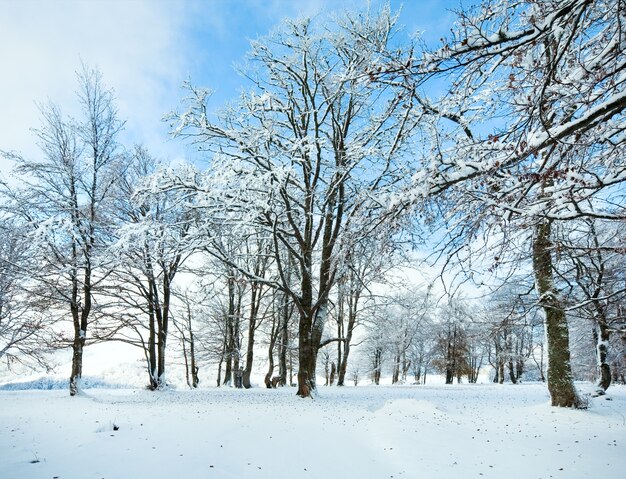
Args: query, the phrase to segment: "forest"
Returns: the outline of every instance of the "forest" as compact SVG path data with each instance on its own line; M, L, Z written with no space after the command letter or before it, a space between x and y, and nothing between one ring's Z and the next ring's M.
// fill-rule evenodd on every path
M49 370L52 352L71 351L70 395L80 395L84 350L97 343L116 341L138 348L145 359L145 383L156 392L167 388L167 370L172 361L182 362L188 387L197 388L210 373L215 386L253 387L252 374L261 373L267 388L292 386L299 397L312 397L321 386L373 383L421 384L431 375L443 375L446 384L478 382L480 375L494 382L545 381L553 406L585 408L588 400L576 389L575 380L594 381L596 395L604 395L612 383L626 383L626 60L626 2L622 0L484 0L476 6L457 9L455 27L437 46L407 35L399 26L397 13L389 7L285 21L270 34L253 41L241 73L247 84L235 103L213 104L211 88L186 81L180 104L164 117L173 139L194 146L200 160L168 164L141 144L123 144L124 122L104 73L84 61L75 76L80 116L65 114L66 106L49 101L40 105L41 123L32 130L41 154L34 158L0 148L0 154L16 165L10 175L0 177L0 358L11 370Z

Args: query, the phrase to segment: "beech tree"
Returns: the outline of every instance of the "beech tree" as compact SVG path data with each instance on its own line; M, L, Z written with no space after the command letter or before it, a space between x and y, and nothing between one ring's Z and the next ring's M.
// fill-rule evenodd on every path
M410 110L403 106L402 93L398 88L356 78L353 72L373 69L382 53L391 49L390 42L395 30L395 19L386 9L378 15L364 14L325 24L307 19L286 23L268 38L253 42L245 74L253 86L233 106L213 115L208 104L209 92L189 85L185 110L171 117L175 135L190 139L201 149L213 155L210 169L200 176L191 169L160 180L158 188L176 189L185 195L196 194L210 221L252 226L268 237L278 278L264 281L287 294L298 312L298 396L309 397L315 388L316 362L329 309L329 294L336 283L339 260L361 239L384 223L377 213L383 200L406 178L406 149L414 124ZM297 282L287 277L286 268L291 261L297 269ZM204 233L210 237L213 228L207 227ZM254 279L254 273L248 270L243 273ZM234 264L226 257L222 257L227 264Z
M459 251L459 245L474 243L480 235L510 239L513 232L531 246L535 284L545 317L549 363L547 377L553 406L585 407L574 386L570 363L569 336L563 299L555 277L555 226L579 218L623 219L626 197L621 193L626 176L624 161L626 92L624 86L624 0L485 0L478 6L457 12L458 21L441 47L412 57L393 55L382 61L379 68L362 73L386 83L404 84L416 106L416 115L432 117L432 150L423 158L423 167L416 172L409 199L390 205L398 211L435 196L444 206L452 239L450 251ZM422 93L432 79L447 82L447 92L437 101L427 99Z
M35 295L48 301L51 314L70 315L72 326L72 365L69 386L72 397L79 391L83 360L83 350L87 342L87 330L94 316L94 293L106 275L101 253L110 239L109 222L111 193L119 173L122 151L117 139L124 123L118 119L113 92L103 84L100 72L84 65L77 75L79 89L77 95L81 109L79 118L75 120L66 118L59 107L53 104L41 107L42 126L34 132L43 155L40 160L25 159L18 154L9 154L16 162L21 185L9 194L13 213L29 224L33 253L37 258L40 267L32 272L31 280L39 284Z
M147 197L134 196L135 186L150 174L155 173L160 167L144 148L137 147L129 160L129 164L118 182L116 208L117 219L116 240L108 250L110 261L115 265L107 290L113 301L108 315L116 321L114 325L101 328L99 332L103 339L113 337L142 348L146 357L150 388L156 390L166 385L166 351L174 293L174 280L191 252L185 242L191 222L188 217L189 212L178 207L172 196L165 192ZM125 335L125 331L131 331L131 336Z

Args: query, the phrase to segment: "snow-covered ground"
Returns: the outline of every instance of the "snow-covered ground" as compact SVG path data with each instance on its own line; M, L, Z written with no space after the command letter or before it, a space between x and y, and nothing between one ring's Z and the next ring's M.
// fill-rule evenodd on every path
M612 386L608 397L593 398L587 411L552 408L543 384L505 385L471 385L321 387L315 400L297 399L294 388L237 390L230 388L154 392L136 389L88 389L82 397L70 398L66 390L0 391L0 479L169 478L448 478L622 478L626 469L626 386Z

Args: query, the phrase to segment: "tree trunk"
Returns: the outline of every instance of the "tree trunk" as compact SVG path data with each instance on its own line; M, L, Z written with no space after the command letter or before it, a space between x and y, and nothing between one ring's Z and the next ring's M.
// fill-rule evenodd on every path
M607 325L605 320L601 319L597 323L598 338L597 347L597 357L600 373L600 377L597 385L598 389L596 392L603 395L609 387L612 379L610 366L607 361L609 341L611 332Z
M310 397L312 393L315 389L316 373L317 352L318 352L317 346L314 342L312 335L309 331L301 331L299 342L299 346L298 357L299 361L297 379L298 377L298 388L297 395L301 397Z
M552 257L551 226L551 221L546 219L536 226L533 240L532 253L534 276L540 304L544 310L548 353L548 368L547 375L548 387L552 406L584 408L584 404L580 399L574 386L570 362L569 333L567 321L564 308L554 285Z
M224 361L223 354L220 358L218 365L218 369L216 382L216 386L219 387L222 385L221 379L222 371L222 366Z
M83 352L85 341L85 337L78 336L74 338L73 345L72 365L69 388L71 397L79 393L80 389L80 380L82 376L82 368Z
M287 386L288 363L287 359L288 355L289 339L289 321L291 313L287 294L281 294L281 298L282 302L281 307L281 316L279 332L280 336L280 346L278 355L279 357L279 368L280 386ZM288 383L291 384L291 377Z
M78 301L78 285L75 277L74 279L73 290L73 300L70 306L74 328L74 338L72 346L73 350L72 359L72 364L69 385L70 396L74 396L77 395L80 389L80 380L82 376L82 363L84 343L85 338L81 331L79 310Z
M373 363L373 378L374 384L379 385L380 380L381 376L382 360L382 351L380 348L376 348L374 352Z
M509 358L508 365L509 372L509 376L511 380L512 383L515 384L517 383L517 378L514 369L513 361L512 358Z
M190 330L189 336L190 348L190 360L192 383L192 388L197 388L199 384L199 368L197 364L195 350L195 341L194 336L192 331Z
M281 329L282 323L282 316L278 319L274 316L271 330L270 335L270 339L268 349L268 371L265 376L264 382L267 388L272 388L272 378L275 365L274 364L274 350L278 335L282 333ZM286 377L286 365L284 373ZM281 381L282 383L282 376Z
M336 363L338 371L338 386L343 386L343 379L341 376L341 372L343 360L342 348L344 337L344 324L345 308L344 287L341 283L339 287L337 302L338 302L337 309L338 310L337 315L337 361Z
M157 372L158 388L164 387L166 382L166 351L169 323L169 316L171 293L169 279L164 271L163 284L163 300L157 312L157 324L158 328L157 333Z
M399 351L398 353L397 351L394 357L394 365L392 377L392 384L395 384L399 382L400 372L400 362L401 360Z
M246 352L246 360L243 375L243 387L247 389L251 388L250 377L253 365L254 353L255 334L257 326L258 313L262 296L262 290L260 284L252 284L251 291L251 303L248 328L248 338Z
M327 305L323 301L313 314L313 318L306 315L301 315L300 322L300 334L299 341L298 388L297 395L301 397L310 397L316 388L316 371L317 357L321 341L323 326L326 320Z
M158 387L157 372L156 335L156 320L152 301L150 298L149 303L149 327L148 350L147 352L148 356L149 389L154 390Z

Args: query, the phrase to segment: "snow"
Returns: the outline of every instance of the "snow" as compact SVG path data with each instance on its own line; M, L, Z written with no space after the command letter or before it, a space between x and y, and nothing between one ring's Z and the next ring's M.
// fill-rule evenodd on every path
M65 390L0 391L0 478L102 478L149 477L153 479L177 477L253 478L332 477L383 478L437 478L466 477L547 478L622 477L626 464L626 386L612 386L605 397L591 398L591 409L584 411L550 407L545 384L469 385L321 387L315 400L296 398L295 388L238 390L230 388L152 392L140 389L91 389L72 399ZM591 391L591 383L581 386Z

